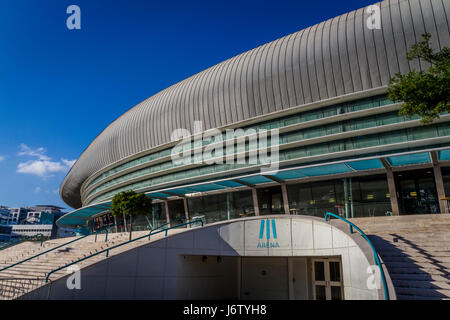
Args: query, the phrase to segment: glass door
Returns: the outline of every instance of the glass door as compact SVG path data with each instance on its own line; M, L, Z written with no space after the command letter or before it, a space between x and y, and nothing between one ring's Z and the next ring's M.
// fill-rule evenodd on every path
M313 300L343 300L342 270L341 265L340 259L336 258L321 258L319 259L313 259L312 261L313 291Z
M401 214L414 214L435 213L439 213L439 204L432 169L424 169L426 170L407 171L396 173L396 179L399 198L399 202L401 210Z

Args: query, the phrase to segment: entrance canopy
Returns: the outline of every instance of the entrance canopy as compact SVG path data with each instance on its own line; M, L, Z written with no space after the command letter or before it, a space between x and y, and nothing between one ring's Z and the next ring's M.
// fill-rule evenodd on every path
M171 197L178 196L196 196L204 195L211 192L225 192L236 188L247 187L256 187L264 184L277 182L281 183L298 181L300 182L304 179L328 176L332 179L334 175L343 174L350 174L377 171L384 172L387 167L394 171L406 167L421 165L428 167L432 166L433 156L439 162L450 161L450 148L444 148L416 151L376 156L303 166L294 167L280 170L235 177L212 181L167 188L147 192L144 194L153 199L166 200ZM86 225L89 220L107 210L111 208L111 201L107 201L80 208L67 214L56 221L59 226L72 227Z

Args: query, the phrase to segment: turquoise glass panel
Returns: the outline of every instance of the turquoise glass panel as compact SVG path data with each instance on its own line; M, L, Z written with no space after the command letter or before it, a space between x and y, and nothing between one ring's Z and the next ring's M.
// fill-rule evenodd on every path
M405 155L391 157L387 157L388 162L393 166L399 166L417 164L430 162L430 158L429 153L425 152L426 153L420 153Z
M164 193L156 192L147 194L149 197L158 198L165 198L169 197L169 195Z
M384 167L381 162L377 159L369 159L367 160L355 161L351 162L347 162L347 165L356 170L366 170L382 168Z
M297 169L295 171L303 175L308 176L316 176L334 174L343 173L352 171L349 167L342 163L337 164L328 165L313 167L309 168Z
M195 186L189 186L189 189L198 192L204 192L216 190L224 189L225 187L218 185L210 183L210 184L199 185Z
M256 184L272 182L273 180L270 179L262 176L250 176L252 177L239 178L238 180L248 183L252 184Z
M238 183L234 181L228 180L230 181L225 181L215 182L215 184L220 185L227 187L232 187L230 188L236 187L240 187L244 185Z
M290 171L285 171L279 172L275 174L271 174L271 176L273 176L279 179L285 180L302 178L306 176L300 174L297 172L293 170L288 170Z
M446 149L448 150L442 150L438 152L438 157L440 161L450 160L450 149Z

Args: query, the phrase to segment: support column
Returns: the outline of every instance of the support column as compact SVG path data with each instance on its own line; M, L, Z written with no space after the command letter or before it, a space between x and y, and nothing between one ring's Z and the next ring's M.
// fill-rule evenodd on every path
M229 192L226 193L227 209L227 220L230 220L231 218L231 206L230 201L231 193Z
M169 226L170 227L171 226L170 223L170 218L168 205L168 201L166 199L164 202L165 206L166 218L167 223L169 223L168 227Z
M440 213L449 213L449 211L446 207L446 200L444 200L445 196L445 190L443 181L441 167L440 169L438 157L436 151L432 151L431 153L430 151L431 162L432 162L435 181L436 188L437 192L437 196L439 200Z
M387 179L389 189L392 212L393 215L398 216L399 214L399 208L397 195L394 176L392 170L392 168L386 159L382 158L380 158L380 160L385 168L386 169Z
M347 182L347 178L342 179L344 180L344 200L345 214L345 218L347 219L349 218L349 214L348 197L349 199L348 193Z
M354 214L353 197L352 180L351 176L349 179L350 199L350 206L351 218L354 218Z
M285 214L290 214L290 211L288 199L287 188L286 183L281 183L281 187L283 202L284 210Z
M188 209L187 198L185 197L183 197L183 201L184 209L185 213L186 221L187 223L189 219L189 213ZM190 229L190 225L186 225L188 229L189 227Z
M260 215L259 212L259 208L258 201L257 192L256 188L252 188L252 194L254 209L255 212L255 216L259 216Z

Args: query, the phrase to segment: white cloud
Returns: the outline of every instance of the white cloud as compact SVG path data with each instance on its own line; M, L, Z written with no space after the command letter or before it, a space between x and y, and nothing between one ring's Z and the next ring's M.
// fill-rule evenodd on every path
M43 177L51 176L52 173L63 172L67 172L72 166L76 160L61 159L61 161L50 161L53 160L44 153L46 152L45 148L41 147L34 150L22 143L20 146L21 150L18 154L20 156L25 156L36 157L38 160L28 160L28 161L19 163L16 170L18 173L31 174Z
M52 159L50 158L44 154L46 150L42 147L33 150L25 144L21 143L23 144L20 144L21 151L17 154L20 156L32 156L36 157L40 160L48 160Z
M36 192L34 193L38 193L42 190L41 189L40 187L36 187L34 191Z
M74 164L77 161L75 160L71 160L63 159L62 157L61 161L68 167L71 168Z
M0 155L0 162L4 160L5 158L5 157Z

